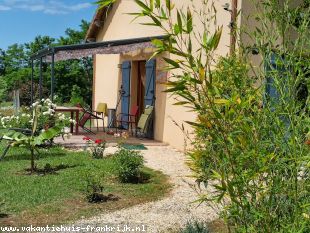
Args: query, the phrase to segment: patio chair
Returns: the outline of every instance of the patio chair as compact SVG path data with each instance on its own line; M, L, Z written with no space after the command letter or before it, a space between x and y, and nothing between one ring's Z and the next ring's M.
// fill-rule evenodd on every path
M136 133L136 137L147 137L148 134L151 126L153 115L154 107L152 106L146 106L146 107L142 115L141 115L139 120L135 131Z
M119 126L115 129L124 129L123 123L124 124L128 125L128 127L129 131L133 132L133 126L137 127L137 119L139 107L135 105L136 106L132 106L129 114L123 113L118 114L117 121L117 126Z
M98 121L100 119L102 119L103 125L103 132L105 132L104 122L104 118L108 115L108 108L106 103L98 103L96 110L93 111L98 118L96 118L97 122L97 131L99 130Z
M80 127L85 131L89 133L95 134L91 129L91 120L94 119L102 119L93 113L92 111L85 108L80 104L75 105L80 108L81 108L82 112L82 116L80 118L78 123L77 123L79 127ZM88 128L86 122L90 121L90 125ZM98 127L97 125L97 129L98 131Z

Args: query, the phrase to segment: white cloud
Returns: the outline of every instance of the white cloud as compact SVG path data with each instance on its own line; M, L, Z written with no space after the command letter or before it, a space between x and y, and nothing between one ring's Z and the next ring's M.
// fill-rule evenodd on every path
M11 9L10 7L4 5L0 5L0 11L7 11Z
M28 11L40 11L47 14L66 14L70 12L77 11L88 8L92 6L93 5L88 2L83 2L73 3L69 4L67 0L0 0L0 11L15 9L23 10Z

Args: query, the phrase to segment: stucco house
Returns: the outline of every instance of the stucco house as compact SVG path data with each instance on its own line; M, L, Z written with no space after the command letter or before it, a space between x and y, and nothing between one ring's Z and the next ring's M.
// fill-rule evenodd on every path
M93 107L102 102L106 102L109 108L114 108L119 98L119 91L121 88L126 92L125 97L122 97L120 110L127 111L134 105L138 105L142 110L146 104L154 105L155 109L154 128L154 139L160 141L165 142L180 150L184 149L185 137L177 124L181 125L185 121L193 121L195 118L195 113L189 112L186 108L174 105L175 101L174 97L164 92L167 87L163 84L171 74L163 69L165 65L160 55L150 60L149 60L154 52L152 48L145 48L132 52L119 54L97 55L94 58L93 102ZM119 0L110 9L104 8L96 12L86 36L86 41L96 42L158 36L163 35L162 32L153 27L141 25L144 19L133 20L133 16L125 13L139 12L139 6L132 0ZM217 9L217 26L223 25L223 34L217 51L219 55L225 55L229 53L230 48L232 41L229 25L232 19L231 11L224 8L228 0L221 0L214 2ZM253 9L253 2L248 0L238 1L237 11L242 9L240 16L236 22L239 27L253 26L255 22L248 21L246 16L252 13ZM174 1L177 8L185 7L190 1L178 0ZM202 3L200 0L194 0L194 5L198 10ZM255 63L258 58L257 56L252 58ZM188 125L185 130L191 130ZM248 40L245 37L240 40ZM236 0L232 3L237 4Z

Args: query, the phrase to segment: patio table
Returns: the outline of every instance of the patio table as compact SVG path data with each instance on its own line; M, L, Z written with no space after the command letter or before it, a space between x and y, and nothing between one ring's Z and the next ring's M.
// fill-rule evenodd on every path
M75 128L75 134L78 135L79 131L79 124L78 126L79 118L79 113L82 109L78 107L71 107L57 106L55 110L57 112L70 112L71 119L73 120L74 118L74 112L75 114L75 119L76 123ZM71 122L70 131L72 134L73 132L74 124L72 123Z

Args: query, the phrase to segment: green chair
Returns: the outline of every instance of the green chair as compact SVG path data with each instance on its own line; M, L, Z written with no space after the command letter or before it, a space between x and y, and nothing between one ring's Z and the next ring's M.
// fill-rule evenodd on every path
M151 124L153 120L153 115L154 107L152 106L146 106L145 110L144 111L141 115L138 122L136 129L136 137L145 137L148 135L149 131L151 128Z

